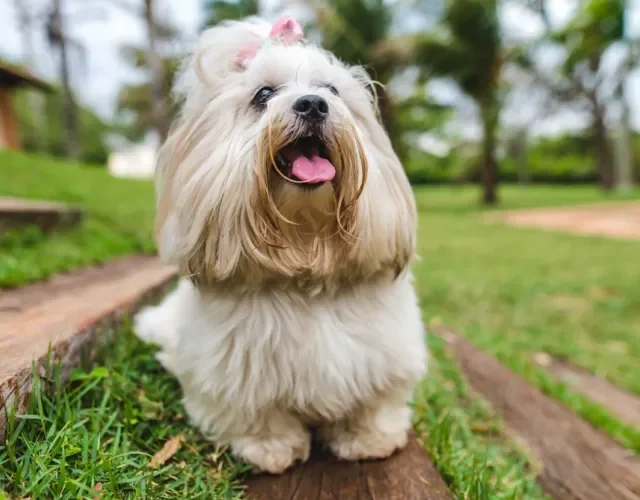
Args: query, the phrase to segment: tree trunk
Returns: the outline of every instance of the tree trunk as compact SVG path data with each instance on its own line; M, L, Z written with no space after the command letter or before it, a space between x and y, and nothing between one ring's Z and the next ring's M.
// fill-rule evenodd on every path
M616 136L616 155L615 162L616 166L615 179L615 191L626 192L633 190L634 181L633 180L633 159L632 142L628 103L624 99L621 103L623 108Z
M481 175L483 190L482 202L486 205L494 205L498 203L498 166L496 156L496 135L498 123L498 110L494 99L492 98L486 102L481 104L481 114L483 129L482 160L482 171Z
M27 93L28 113L30 122L32 123L35 132L32 139L35 151L41 151L46 147L46 143L44 117L44 100L39 92L30 89L26 91ZM29 13L29 5L23 0L14 0L14 7L18 13L20 28L23 44L23 55L24 63L29 70L33 70L35 56L33 44L32 29L32 20Z
M161 144L166 139L170 125L167 115L164 88L164 77L162 60L158 54L156 44L157 40L154 5L154 0L145 0L145 20L147 25L148 47L148 57L151 73L151 87L152 103L153 107L152 112L155 129Z
M516 130L515 145L515 153L517 165L517 171L518 183L521 185L526 185L530 184L530 175L527 152L528 146L528 131L526 127L522 127Z
M615 176L615 190L623 192L627 192L632 190L634 185L633 172L633 146L630 119L629 101L630 97L629 74L633 68L634 57L632 44L628 44L628 52L622 79L616 93L621 107L621 113L616 135Z
M597 173L600 184L603 190L608 191L612 190L614 186L614 171L612 154L604 118L603 110L597 104L593 110L593 137L596 154Z
M66 37L63 26L63 22L61 8L61 0L54 0L53 9L51 16L49 30L51 41L57 45L60 53L60 66L63 94L63 110L62 110L65 135L65 155L69 158L77 158L79 153L77 137L77 106L74 98L70 80L69 64Z

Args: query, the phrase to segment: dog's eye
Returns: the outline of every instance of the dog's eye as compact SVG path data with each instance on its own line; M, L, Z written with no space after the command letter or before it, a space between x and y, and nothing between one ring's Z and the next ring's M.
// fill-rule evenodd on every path
M338 96L339 94L339 93L335 86L329 84L322 85L335 95Z
M258 107L265 107L267 103L275 94L275 90L271 87L263 87L256 93L251 103Z

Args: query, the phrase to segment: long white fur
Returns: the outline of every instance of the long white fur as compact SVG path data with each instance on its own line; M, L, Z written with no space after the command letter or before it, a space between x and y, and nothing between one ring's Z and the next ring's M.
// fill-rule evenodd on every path
M417 381L426 373L426 351L421 316L408 267L414 252L416 225L415 205L408 181L375 112L365 71L346 67L328 53L312 45L276 46L261 50L247 68L237 68L233 59L243 44L262 39L269 31L269 23L253 19L223 24L204 33L193 57L187 61L176 91L183 100L183 111L163 149L157 170L159 252L164 260L192 273L158 306L145 309L134 319L137 336L162 347L158 357L165 368L177 377L184 391L184 405L193 423L218 444L229 445L234 453L261 470L278 473L309 456L312 426L336 456L349 460L385 457L405 445L412 418L408 404ZM292 101L307 93L319 93L330 103L330 133L366 155L367 181L355 207L354 239L348 245L335 236L318 235L333 214L326 214L335 201L331 184L309 192L277 178L269 184L279 211L297 224L277 226L301 247L275 249L255 245L257 173L257 143L272 118L288 125ZM281 87L262 117L249 104L256 89L267 84ZM339 89L339 98L319 85L327 81Z

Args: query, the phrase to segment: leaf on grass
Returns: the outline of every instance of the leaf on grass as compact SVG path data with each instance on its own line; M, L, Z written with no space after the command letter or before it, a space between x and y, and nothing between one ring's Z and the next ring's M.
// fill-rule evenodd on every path
M7 495L4 491L0 490L0 500L8 500L8 496Z
M161 420L164 414L164 410L162 402L153 401L147 398L143 393L138 396L138 401L140 405L141 415L144 419L149 420Z
M154 468L165 463L178 452L185 438L182 434L180 434L168 440L164 445L162 449L156 452L149 463L150 467Z
M96 499L100 499L102 496L103 487L100 481L99 483L98 481L92 489L93 494L94 492L93 498Z

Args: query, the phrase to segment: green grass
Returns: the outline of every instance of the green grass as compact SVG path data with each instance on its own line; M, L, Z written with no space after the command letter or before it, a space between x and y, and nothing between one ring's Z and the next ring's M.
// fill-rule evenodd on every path
M426 319L436 319L456 328L480 347L491 353L632 450L640 451L640 430L624 425L605 410L550 379L531 359L538 352L546 352L593 372L634 393L640 394L640 290L640 243L509 227L499 224L484 224L469 203L470 192L445 189L420 189L417 194L421 211L419 252L423 258L416 266L417 284ZM606 200L597 190L589 188L546 188L524 189L503 189L504 209ZM638 197L637 190L631 197Z
M627 446L638 451L638 430L623 425L606 411L551 380L530 361L534 352L546 351L606 377L621 386L640 394L640 368L635 361L640 353L640 288L639 243L566 235L483 223L475 203L478 193L473 189L421 188L416 191L420 213L420 260L416 265L417 286L427 321L449 324ZM77 375L71 384L50 394L38 390L29 415L15 419L7 446L0 446L0 489L18 498L91 498L94 485L101 484L102 498L239 498L245 468L202 439L185 421L177 384L153 359L153 349L140 344L124 326L117 342L104 348L99 367L88 375ZM539 466L503 432L502 424L482 400L472 394L439 339L430 337L430 374L418 389L415 405L415 428L457 499L543 499L544 495L534 481ZM503 188L504 209L607 201L595 188L522 188ZM177 454L156 470L148 466L149 460L168 439L184 434L185 442Z
M186 422L177 383L153 358L154 349L139 342L127 326L121 328L116 341L105 346L96 368L88 373L76 371L68 385L59 387L57 374L39 380L29 412L21 417L12 417L6 445L0 445L0 495L3 490L16 498L92 498L98 484L103 498L210 498L229 499L242 498L242 479L248 468L207 442ZM502 427L482 402L469 394L466 386L438 340L432 342L431 375L419 389L416 401L416 428L457 497L481 500L502 499L544 499L534 481L534 471L529 467L525 455L506 440L498 437ZM177 454L160 467L153 469L149 465L152 456L161 449L166 441L182 434L186 440Z
M153 357L153 349L136 341L127 328L123 327L116 341L103 348L103 360L90 373L74 372L70 383L63 388L57 387L57 375L40 380L33 395L30 414L13 419L6 446L0 445L0 488L16 498L61 499L91 498L101 491L101 498L165 499L208 498L234 499L240 497L241 489L237 479L247 468L230 460L224 450L217 449L198 435L185 418L176 381L163 370ZM151 458L169 439L184 435L184 443L176 454L164 464L154 468L149 465ZM45 386L54 386L54 391L44 391Z
M0 287L10 287L45 278L56 272L103 261L120 255L143 252L152 252L154 248L152 234L154 210L153 185L148 181L121 180L111 177L103 168L66 163L51 159L0 150L0 196L9 196L60 201L84 207L89 213L81 227L73 231L44 236L35 231L0 238Z

